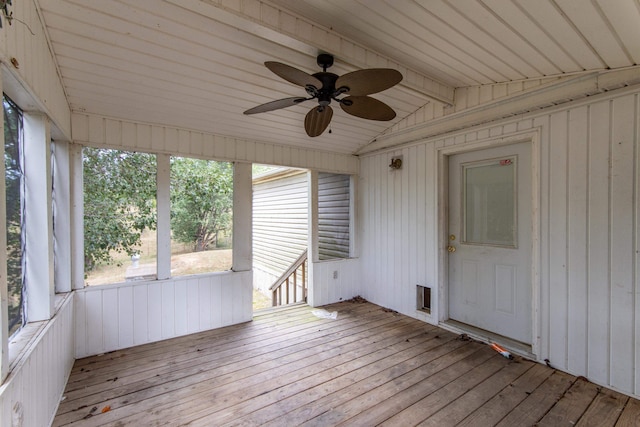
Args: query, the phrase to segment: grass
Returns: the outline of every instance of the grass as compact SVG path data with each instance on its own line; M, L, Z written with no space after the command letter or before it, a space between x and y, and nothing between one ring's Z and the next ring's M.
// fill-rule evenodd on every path
M271 299L255 288L253 291L253 311L261 309L268 308L272 307L272 303Z
M232 249L219 249L197 252L192 252L188 245L171 242L171 275L175 277L187 275L229 270L232 266ZM99 266L86 276L85 283L90 286L121 282L125 281L126 270L133 264L130 258L126 253L115 252L111 254L114 262L112 264ZM157 253L156 232L145 230L142 235L139 251L140 257L139 264L140 268L146 267L155 270Z
M189 246L178 243L172 242L171 269L171 275L175 277L187 275L229 270L232 265L232 249L219 249L197 252L191 252ZM114 264L100 266L88 274L85 280L86 285L93 286L124 282L127 268L132 265L130 257L125 253L113 253ZM155 231L145 231L142 236L142 243L140 247L140 254L139 267L147 266L155 272L157 248ZM254 289L253 294L253 311L271 307L271 299L259 291Z

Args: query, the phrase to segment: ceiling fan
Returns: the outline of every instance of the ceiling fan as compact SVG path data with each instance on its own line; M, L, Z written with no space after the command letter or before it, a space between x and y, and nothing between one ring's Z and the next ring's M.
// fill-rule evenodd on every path
M341 108L347 113L361 118L382 121L392 120L396 115L393 109L383 102L368 96L387 89L399 83L403 78L401 73L393 69L378 68L359 70L339 76L326 70L333 65L334 59L331 54L320 54L317 58L317 63L323 70L312 75L291 66L282 63L269 61L264 63L267 68L280 77L292 83L304 87L309 97L293 97L277 100L262 104L245 111L247 115L271 111L296 105L309 100L317 99L319 105L312 108L306 115L304 125L306 133L311 137L319 136L327 129L332 117L333 111L329 104L332 100L338 102ZM342 94L347 96L339 98Z

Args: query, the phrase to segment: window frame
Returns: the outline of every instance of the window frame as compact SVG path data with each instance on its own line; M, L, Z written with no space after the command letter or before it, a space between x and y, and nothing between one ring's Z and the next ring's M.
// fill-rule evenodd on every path
M246 164L238 170L238 163L224 160L210 159L203 159L195 156L158 153L139 150L135 152L142 152L156 156L156 228L157 236L156 277L138 281L141 282L150 282L171 279L177 279L185 275L171 275L171 226L170 222L171 208L170 200L171 178L171 157L188 158L213 162L227 163L231 166L233 179L232 188L232 217L231 221L232 239L232 264L229 270L195 273L194 276L216 274L232 271L243 271L248 269L242 259L238 257L236 249L236 238L237 222L243 219L234 214L239 200L237 193L238 179L237 174L247 175L246 168L250 176L251 170L251 164ZM80 179L79 184L80 188L80 199L84 207L84 179ZM82 286L75 289L81 289L87 286L84 281L84 265L81 267ZM81 149L80 161L76 163L76 168L83 166L82 159L82 146ZM101 284L96 286L104 286L115 284L128 283L123 281L119 282ZM84 226L80 232L84 239ZM75 272L77 278L80 272ZM117 150L128 151L121 148Z

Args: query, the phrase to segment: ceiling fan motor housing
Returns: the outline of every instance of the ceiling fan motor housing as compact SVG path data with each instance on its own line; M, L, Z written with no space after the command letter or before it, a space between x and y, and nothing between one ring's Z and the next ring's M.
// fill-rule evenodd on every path
M317 98L320 106L324 107L330 104L333 97L335 97L335 83L339 76L335 74L328 72L319 72L312 75L322 82L322 88L316 88L317 90L314 94Z

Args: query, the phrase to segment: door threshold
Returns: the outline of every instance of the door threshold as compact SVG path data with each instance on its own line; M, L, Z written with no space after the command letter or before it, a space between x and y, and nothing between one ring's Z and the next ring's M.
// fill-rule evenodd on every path
M532 353L532 348L531 344L524 343L468 324L451 319L448 319L438 324L442 328L458 334L465 334L473 339L487 344L496 343L502 346L511 352L522 357L536 361L538 360L536 355Z

